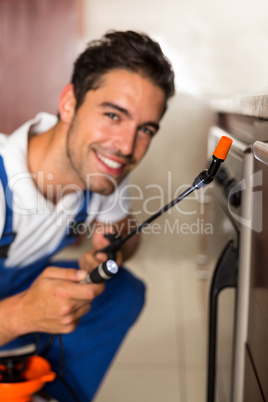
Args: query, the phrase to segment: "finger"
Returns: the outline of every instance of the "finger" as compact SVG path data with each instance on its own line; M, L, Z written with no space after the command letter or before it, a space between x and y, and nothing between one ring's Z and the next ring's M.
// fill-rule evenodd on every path
M72 333L76 329L80 322L81 318L80 318L75 321L70 322L70 323L59 326L56 331L54 329L53 333L60 334L67 334Z
M116 261L119 267L120 266L121 266L123 262L123 255L121 251L118 251L116 254Z
M91 302L105 290L105 283L95 284L92 283L88 284L83 283L77 284L71 283L71 282L66 285L69 297L74 300L82 300L86 301Z
M105 262L107 259L107 254L102 252L98 252L98 250L95 254L95 258L100 262Z
M69 314L62 317L61 321L61 325L64 326L69 325L76 322L81 319L81 317L88 313L89 312L91 308L91 304L87 302L88 303L80 303L76 305Z
M87 275L87 271L80 269L79 270L71 268L47 267L42 273L41 276L46 277L44 278L59 279L71 281L78 282L84 279Z
M88 272L92 271L92 269L94 269L100 263L96 258L91 255L84 254L84 255L80 257L79 262L79 268Z
M97 253L95 256L95 252L97 251L91 251L86 253L85 253L80 257L79 262L79 267L84 270L86 270L89 272L93 270L95 268L102 262L106 261L107 259L107 255L104 253Z
M74 331L79 324L82 317L87 314L90 310L91 309L91 305L90 303L86 303L81 305L77 308L70 314L62 319L60 327L57 332L64 333L66 334Z

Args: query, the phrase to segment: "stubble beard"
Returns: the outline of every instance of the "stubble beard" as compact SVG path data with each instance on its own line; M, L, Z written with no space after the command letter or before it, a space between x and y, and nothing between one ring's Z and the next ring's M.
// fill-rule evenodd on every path
M83 170L82 162L83 158L81 152L77 147L74 139L75 137L75 131L74 129L76 122L74 117L71 123L67 134L66 147L66 155L71 167L73 170L75 175L86 189L87 187L87 183L86 176L88 175L84 175Z
M118 186L119 182L111 176L107 174L101 173L94 173L86 171L84 163L85 159L89 160L89 153L94 152L90 147L87 149L87 153L88 157L86 159L84 149L79 149L75 141L75 130L74 128L77 123L74 117L69 128L67 135L66 148L66 152L67 158L76 176L82 184L82 188L104 195L109 195L113 193ZM120 183L124 178L120 179Z

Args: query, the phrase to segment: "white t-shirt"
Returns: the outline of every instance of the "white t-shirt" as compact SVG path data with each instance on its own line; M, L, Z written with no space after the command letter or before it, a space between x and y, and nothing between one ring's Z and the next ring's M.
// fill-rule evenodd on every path
M0 134L0 154L2 155L8 180L8 184L12 194L13 230L17 234L9 250L9 255L5 262L5 267L22 267L29 264L54 251L62 239L68 227L80 208L83 193L80 189L74 188L74 192L65 194L56 205L47 200L37 189L32 179L32 175L29 171L27 165L28 136L30 132L36 134L44 132L56 124L57 117L46 113L39 113L34 119L27 122L11 135ZM88 224L96 219L101 222L117 222L124 218L130 212L130 199L128 195L128 178L126 178L110 196L104 196L93 192L88 210L88 217L86 221ZM0 184L0 236L3 231L5 220L5 189ZM42 180L42 172L38 172L38 180Z

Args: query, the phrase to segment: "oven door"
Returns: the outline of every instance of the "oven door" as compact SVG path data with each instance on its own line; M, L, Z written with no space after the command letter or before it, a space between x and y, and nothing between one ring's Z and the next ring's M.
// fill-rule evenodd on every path
M267 345L268 333L268 271L267 267L268 257L268 212L267 208L268 200L268 143L256 141L252 147L255 158L253 160L253 170L251 174L251 213L252 217L251 222L251 241L249 245L249 259L248 257L249 270L247 287L249 295L247 304L244 307L241 299L241 306L246 309L246 328L247 332L242 344L241 348L246 356L242 355L244 363L240 381L238 369L235 389L236 390L234 402L268 400L268 384L267 379L268 357L268 349ZM239 359L235 365L239 366ZM241 273L244 267L241 264Z

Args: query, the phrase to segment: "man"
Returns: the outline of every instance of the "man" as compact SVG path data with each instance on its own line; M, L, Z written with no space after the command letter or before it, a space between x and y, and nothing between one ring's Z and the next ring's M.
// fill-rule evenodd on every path
M58 106L58 117L41 113L8 137L2 135L0 139L1 161L2 202L0 255L1 261L0 344L13 347L29 340L30 334L39 333L39 352L47 358L56 372L61 371L59 338L51 339L48 334L63 334L62 341L65 359L65 380L71 384L80 401L91 401L105 372L127 331L140 313L144 299L144 284L122 267L119 273L105 284L85 284L81 282L92 269L108 257L99 251L108 243L103 233L120 231L121 235L126 233L131 215L128 203L119 201L126 186L129 174L142 159L159 127L160 121L167 107L167 102L174 92L174 76L170 65L158 44L145 35L128 31L107 33L100 41L93 41L76 61L71 83L66 86L60 94ZM77 226L85 221L97 228L92 238L93 249L83 254L78 261L52 262L51 258L60 249L74 240ZM64 402L74 400L66 387L57 380L47 387L52 395ZM138 241L137 235L127 242L117 254L117 261L120 266L136 249Z

